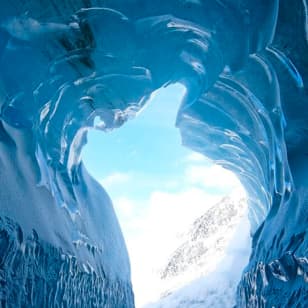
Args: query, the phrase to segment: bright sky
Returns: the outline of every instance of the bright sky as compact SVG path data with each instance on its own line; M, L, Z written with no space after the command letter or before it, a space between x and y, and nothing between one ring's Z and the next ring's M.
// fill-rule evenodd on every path
M89 135L87 147L83 150L83 160L90 173L103 185L111 197L120 222L130 255L132 270L132 277L137 307L155 298L160 289L156 282L157 272L166 261L168 256L177 245L177 234L186 231L187 226L204 213L206 209L221 199L225 195L238 188L239 184L234 175L217 166L211 164L203 156L183 147L181 143L179 131L174 125L177 111L185 90L181 85L172 85L167 88L161 89L152 97L146 109L141 112L136 119L129 121L120 129L107 133L93 131Z

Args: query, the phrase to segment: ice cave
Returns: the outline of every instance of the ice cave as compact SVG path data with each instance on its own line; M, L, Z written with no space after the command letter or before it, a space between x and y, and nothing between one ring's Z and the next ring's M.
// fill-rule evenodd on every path
M108 193L87 171L81 159L81 152L87 141L87 132L94 128L104 132L122 128L146 106L153 91L180 82L185 88L185 96L177 113L176 124L184 145L236 174L245 188L248 200L248 214L252 241L249 262L242 272L235 296L236 307L308 307L308 96L307 88L308 68L308 0L106 0L9 0L0 2L0 186L0 307L94 307L127 308L135 306L129 258L121 230ZM193 299L181 307L206 307L200 302L195 306Z

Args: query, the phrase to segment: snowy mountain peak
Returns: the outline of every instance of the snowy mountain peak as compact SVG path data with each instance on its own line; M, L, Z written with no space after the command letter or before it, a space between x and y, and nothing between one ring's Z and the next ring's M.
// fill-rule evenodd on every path
M160 277L164 280L171 280L177 277L194 272L193 276L206 274L215 266L217 258L221 257L226 249L231 236L233 235L235 228L245 213L246 201L243 196L239 201L235 200L230 196L226 196L221 201L210 208L200 217L194 221L190 227L189 231L184 234L180 245L171 255L166 265L162 271Z
M245 195L236 193L224 197L217 203L209 208L189 226L188 231L182 234L180 245L173 252L168 259L166 264L160 272L161 292L159 299L151 304L146 305L147 308L192 307L198 308L207 307L223 308L235 306L235 299L236 287L239 281L242 269L247 264L250 251L250 225L247 218L246 204L247 202Z

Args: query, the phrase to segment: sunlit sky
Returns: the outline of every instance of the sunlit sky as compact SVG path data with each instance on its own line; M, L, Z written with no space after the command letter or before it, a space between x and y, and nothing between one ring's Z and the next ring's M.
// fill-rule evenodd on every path
M154 299L158 292L159 286L155 284L158 270L165 264L167 257L177 245L177 234L186 231L187 226L204 213L207 208L235 189L240 187L234 175L217 166L213 165L201 155L193 152L182 146L179 130L175 126L176 114L185 90L181 85L173 85L166 88L160 89L151 99L147 107L133 120L128 121L124 126L119 129L106 133L94 131L90 132L87 145L83 151L83 160L88 170L104 187L111 197L126 241L131 260L133 283L137 306Z

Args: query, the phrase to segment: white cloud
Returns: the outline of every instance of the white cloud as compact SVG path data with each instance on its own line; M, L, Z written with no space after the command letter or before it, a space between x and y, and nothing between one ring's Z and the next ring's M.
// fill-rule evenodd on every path
M127 173L117 172L115 172L111 174L102 179L100 182L102 186L107 188L107 189L111 186L122 184L124 184L130 181L131 179L131 175Z
M211 188L220 189L224 192L229 192L240 186L236 177L230 172L218 166L205 164L206 160L202 155L195 153L189 156L190 163L183 165L184 176L175 179L160 183L163 188L152 192L142 200L132 197L117 196L113 201L127 244L131 260L133 286L134 284L137 306L157 297L161 290L158 273L172 251L177 247L179 240L179 235L187 230L189 225L198 217L205 213L207 208L219 201L222 195L211 193ZM101 181L107 190L120 184L125 186L133 180L134 185L140 182L156 180L148 176L133 174L121 173L117 172L110 175Z
M188 189L174 193L162 191L155 191L142 203L136 201L135 210L131 212L131 218L123 223L124 234L126 239L131 261L132 273L132 280L135 294L136 306L140 307L145 304L158 298L163 290L162 282L159 278L159 271L162 269L171 253L176 249L181 241L181 236L187 231L190 224L197 218L204 214L207 209L219 201L222 196L209 194L203 188L191 187ZM235 188L235 196L242 195L243 191ZM131 200L123 203L133 205L135 201ZM143 209L140 214L140 207Z
M237 178L232 172L225 169L217 165L203 166L198 166L194 165L190 166L186 169L186 178L189 183L197 185L201 185L205 188L213 188L223 190L228 190L236 188L240 186L239 180Z
M208 162L209 160L203 155L199 153L195 152L194 152L190 154L186 157L186 162Z
M120 219L125 218L131 218L134 214L138 205L137 201L135 201L125 197L120 197L117 199L113 200L113 202L115 209L120 217Z
M149 204L149 210L148 214L151 220L159 220L160 227L166 226L170 230L172 228L176 231L185 229L185 226L191 222L197 217L203 214L207 207L220 199L220 195L219 197L209 194L202 189L194 187L174 193L159 191L153 192L150 197ZM173 227L170 227L171 223Z
M132 268L132 276L135 292L137 305L144 303L152 298L156 298L161 291L158 273L172 251L177 247L180 233L186 231L189 224L204 213L206 209L218 201L221 196L208 194L204 189L194 187L173 193L165 191L155 191L151 193L147 200L142 201L124 198L120 198L114 201L115 207L119 214L118 214L130 255ZM148 287L144 288L145 283Z

